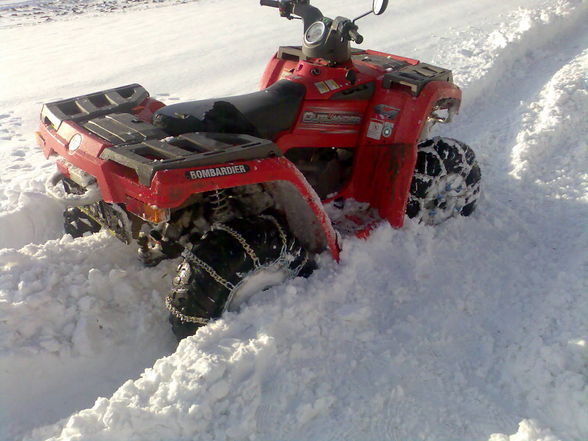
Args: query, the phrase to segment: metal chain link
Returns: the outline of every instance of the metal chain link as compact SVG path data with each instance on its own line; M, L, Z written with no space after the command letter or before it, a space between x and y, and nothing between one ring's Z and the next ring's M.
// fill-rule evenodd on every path
M279 223L273 216L269 215L260 215L261 218L268 220L273 223L276 228L278 231L282 244L282 248L280 258L284 258L286 254L287 250L287 237L284 231Z
M225 287L230 292L234 290L235 286L222 277L211 267L186 248L182 254L185 260L189 261L201 268L212 278L218 283ZM176 289L165 298L165 306L172 314L183 322L193 323L203 325L207 324L210 319L202 318L203 317L189 316L184 314L180 311L172 304L173 298L173 293L177 291Z
M165 304L166 308L170 311L170 313L183 322L192 323L200 325L205 325L211 320L204 318L198 317L185 315L174 306L172 304L172 296L171 294L165 298Z
M262 267L258 257L253 249L240 234L233 229L224 224L220 223L216 223L212 226L212 230L220 230L224 231L230 235L237 240L252 260L254 264L255 268Z
M309 258L308 253L306 253L304 258L300 265L298 266L294 269L290 270L290 273L292 277L296 277L302 269L308 262Z
M235 287L235 286L219 275L212 267L207 264L186 248L182 254L182 258L183 257L201 268L206 272L217 282L222 285L230 291L232 291Z
M222 277L211 267L186 248L181 256L201 268L213 278L218 283L228 289L230 293L234 292L236 286L232 284ZM217 223L213 225L212 229L225 231L237 240L252 260L257 270L269 265L262 266L257 256L252 248L240 234L228 226L221 223ZM192 323L200 325L205 325L211 320L206 318L185 315L172 304L172 294L177 291L174 291L165 298L165 305L171 314L183 322ZM261 215L260 217L273 223L277 230L282 243L282 248L280 256L272 265L282 261L287 265L286 256L288 240L286 234L280 224L273 216L267 215ZM299 272L307 263L309 258L307 253L300 265L296 268L289 271L295 277Z

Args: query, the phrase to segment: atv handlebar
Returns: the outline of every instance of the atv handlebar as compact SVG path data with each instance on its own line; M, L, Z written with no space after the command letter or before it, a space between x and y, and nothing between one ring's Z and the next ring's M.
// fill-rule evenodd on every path
M315 58L322 58L334 63L340 63L348 61L351 57L350 40L360 45L364 39L358 31L358 27L355 22L343 17L337 17L333 20L324 16L318 8L311 6L310 0L260 0L260 5L272 7L279 9L280 16L289 19L302 19L304 24L304 38L303 53L306 57ZM368 13L374 13L378 1L387 3L387 0L374 0L373 10ZM315 26L311 32L309 40L307 34L311 26Z
M260 0L260 5L278 8L281 16L288 19L301 18L304 23L304 31L306 31L311 24L323 18L322 12L316 8L310 5L310 0Z
M361 44L363 41L363 36L357 32L357 29L350 29L348 32L349 37L350 39L358 44Z
M266 6L278 8L280 7L280 1L278 0L260 0L260 5L262 6Z

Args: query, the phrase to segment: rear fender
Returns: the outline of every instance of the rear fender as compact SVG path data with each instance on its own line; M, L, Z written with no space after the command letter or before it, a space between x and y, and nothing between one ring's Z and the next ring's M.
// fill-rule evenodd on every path
M185 206L192 195L221 189L261 183L273 197L285 215L292 231L309 251L317 253L328 249L335 260L339 258L339 247L336 234L319 198L298 169L287 159L281 156L216 163L204 166L157 170L149 181L142 183L135 170L112 160L105 160L100 158L102 152L111 147L107 142L87 132L71 121L64 121L58 131L41 122L36 138L46 157L59 156L61 173L68 177L72 170L81 170L95 178L103 201L113 204L123 204L132 213L137 212L137 207L166 210ZM81 145L74 153L68 149L69 140L77 133L84 134Z
M163 208L173 208L182 206L194 194L255 184L261 184L272 196L278 209L284 213L291 231L310 252L317 253L328 249L334 259L338 261L340 249L335 232L318 196L298 169L285 157L274 157L249 161L238 161L218 165L187 169L158 171L153 178L150 191L129 188L126 197L141 200L141 202ZM238 173L208 178L199 176L208 176L211 170L217 170L221 168L234 170Z

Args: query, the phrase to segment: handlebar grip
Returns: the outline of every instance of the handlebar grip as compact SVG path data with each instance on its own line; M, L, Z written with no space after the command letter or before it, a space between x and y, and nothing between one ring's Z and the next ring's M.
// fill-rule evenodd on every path
M358 44L361 44L363 41L363 36L356 31L358 30L352 29L350 30L349 31L349 35L351 39L352 40Z
M260 0L260 5L262 6L266 6L278 8L280 7L280 2L277 0Z

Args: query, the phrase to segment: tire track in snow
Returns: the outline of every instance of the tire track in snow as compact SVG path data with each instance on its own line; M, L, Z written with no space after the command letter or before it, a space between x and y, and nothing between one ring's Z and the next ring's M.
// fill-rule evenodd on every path
M565 65L548 81L535 99L527 105L513 151L513 176L524 186L536 188L537 197L529 201L529 212L537 211L535 207L560 202L557 215L546 215L540 212L527 221L544 226L545 235L543 239L550 252L551 261L557 262L566 270L545 281L543 288L543 304L537 317L524 319L523 324L529 331L522 343L522 348L515 350L521 342L510 342L512 356L505 361L505 384L509 384L509 377L518 378L518 399L526 410L526 416L536 418L564 439L584 440L588 435L588 423L585 418L588 407L585 392L588 388L586 374L588 351L585 346L585 338L588 334L588 300L585 295L587 285L568 276L575 274L586 274L588 259L585 247L588 242L588 232L585 227L588 216L588 160L586 156L588 127L585 117L588 112L588 49ZM549 225L557 225L563 230L558 234L549 234ZM584 31L584 47L588 47L588 32ZM560 314L567 318L565 323L561 323ZM576 137L579 131L585 137Z
M500 50L495 62L485 71L486 75L482 77L469 77L464 95L465 102L460 117L446 132L451 136L464 140L472 145L482 166L484 181L493 181L494 187L483 192L481 201L484 210L490 213L505 212L517 218L521 217L521 206L513 205L512 200L525 198L528 190L512 179L513 160L519 136L530 129L530 110L542 90L560 70L576 59L586 46L586 32L584 24L588 19L588 3L582 2L571 11L557 9L555 16L549 14L550 9L531 12L525 11L517 13L517 17L542 17L537 21L530 20L535 26L522 33L515 32L511 36L504 28L501 35L512 43ZM571 124L560 129L554 128L559 133L572 133L578 129L582 130L582 120L578 126ZM520 219L521 234L533 234L524 227L525 222ZM471 41L464 46L476 45L483 48L488 44ZM492 202L490 207L483 205Z
M465 89L462 113L472 116L476 114L476 109L484 108L484 104L490 100L510 97L498 83L513 81L524 88L527 81L536 81L536 74L541 71L528 71L526 77L521 74L534 57L540 57L543 48L549 49L557 41L563 46L572 41L579 41L578 36L583 33L588 17L588 3L583 0L558 0L545 2L543 7L534 9L520 9L510 14L503 24L489 34L482 30L468 29L468 33L477 32L476 38L471 37L459 42L459 46L442 45L434 58L434 62L440 64L450 64L453 71L456 83ZM459 32L455 38L461 38Z
M450 133L460 139L474 133L473 146L479 156L486 182L493 182L493 187L486 186L479 209L491 224L501 227L505 218L511 220L510 235L504 238L514 246L526 240L533 244L531 254L539 267L527 270L529 274L542 273L543 277L529 277L527 282L514 288L514 295L534 300L535 306L521 304L514 299L509 299L512 310L504 318L513 320L513 326L496 339L497 350L504 358L497 360L492 375L523 418L536 418L563 439L583 440L588 436L588 428L582 418L588 410L588 404L579 397L588 386L582 374L582 359L588 359L588 353L575 343L588 333L585 318L588 313L588 303L582 294L586 287L565 281L585 271L588 257L583 249L588 241L584 223L588 213L585 203L588 198L586 170L587 102L587 57L588 35L585 25L588 21L587 4L583 1L572 11L561 16L543 16L541 11L526 16L535 19L536 26L520 36L504 34L504 56L498 57L487 73L487 77L471 78L469 84L474 97L465 104L464 115ZM527 310L535 310L535 317L521 319ZM562 323L557 319L561 315L568 319ZM522 342L519 335L528 335ZM521 255L522 263L528 256Z
M516 138L516 143L511 154L513 170L511 174L518 179L540 183L546 192L551 192L554 197L561 197L569 200L588 201L588 170L586 156L588 149L588 124L585 119L588 112L588 49L584 49L578 56L574 57L559 70L541 90L537 99L529 104L522 116L523 125ZM581 39L584 48L588 48L588 32L585 31ZM572 135L577 128L585 137L578 140ZM549 170L542 166L547 162L552 166Z
M14 116L14 112L10 111L6 113L0 114L0 141L4 141L16 139L20 141L26 141L22 137L18 137L18 129L22 124L21 120L18 116Z

